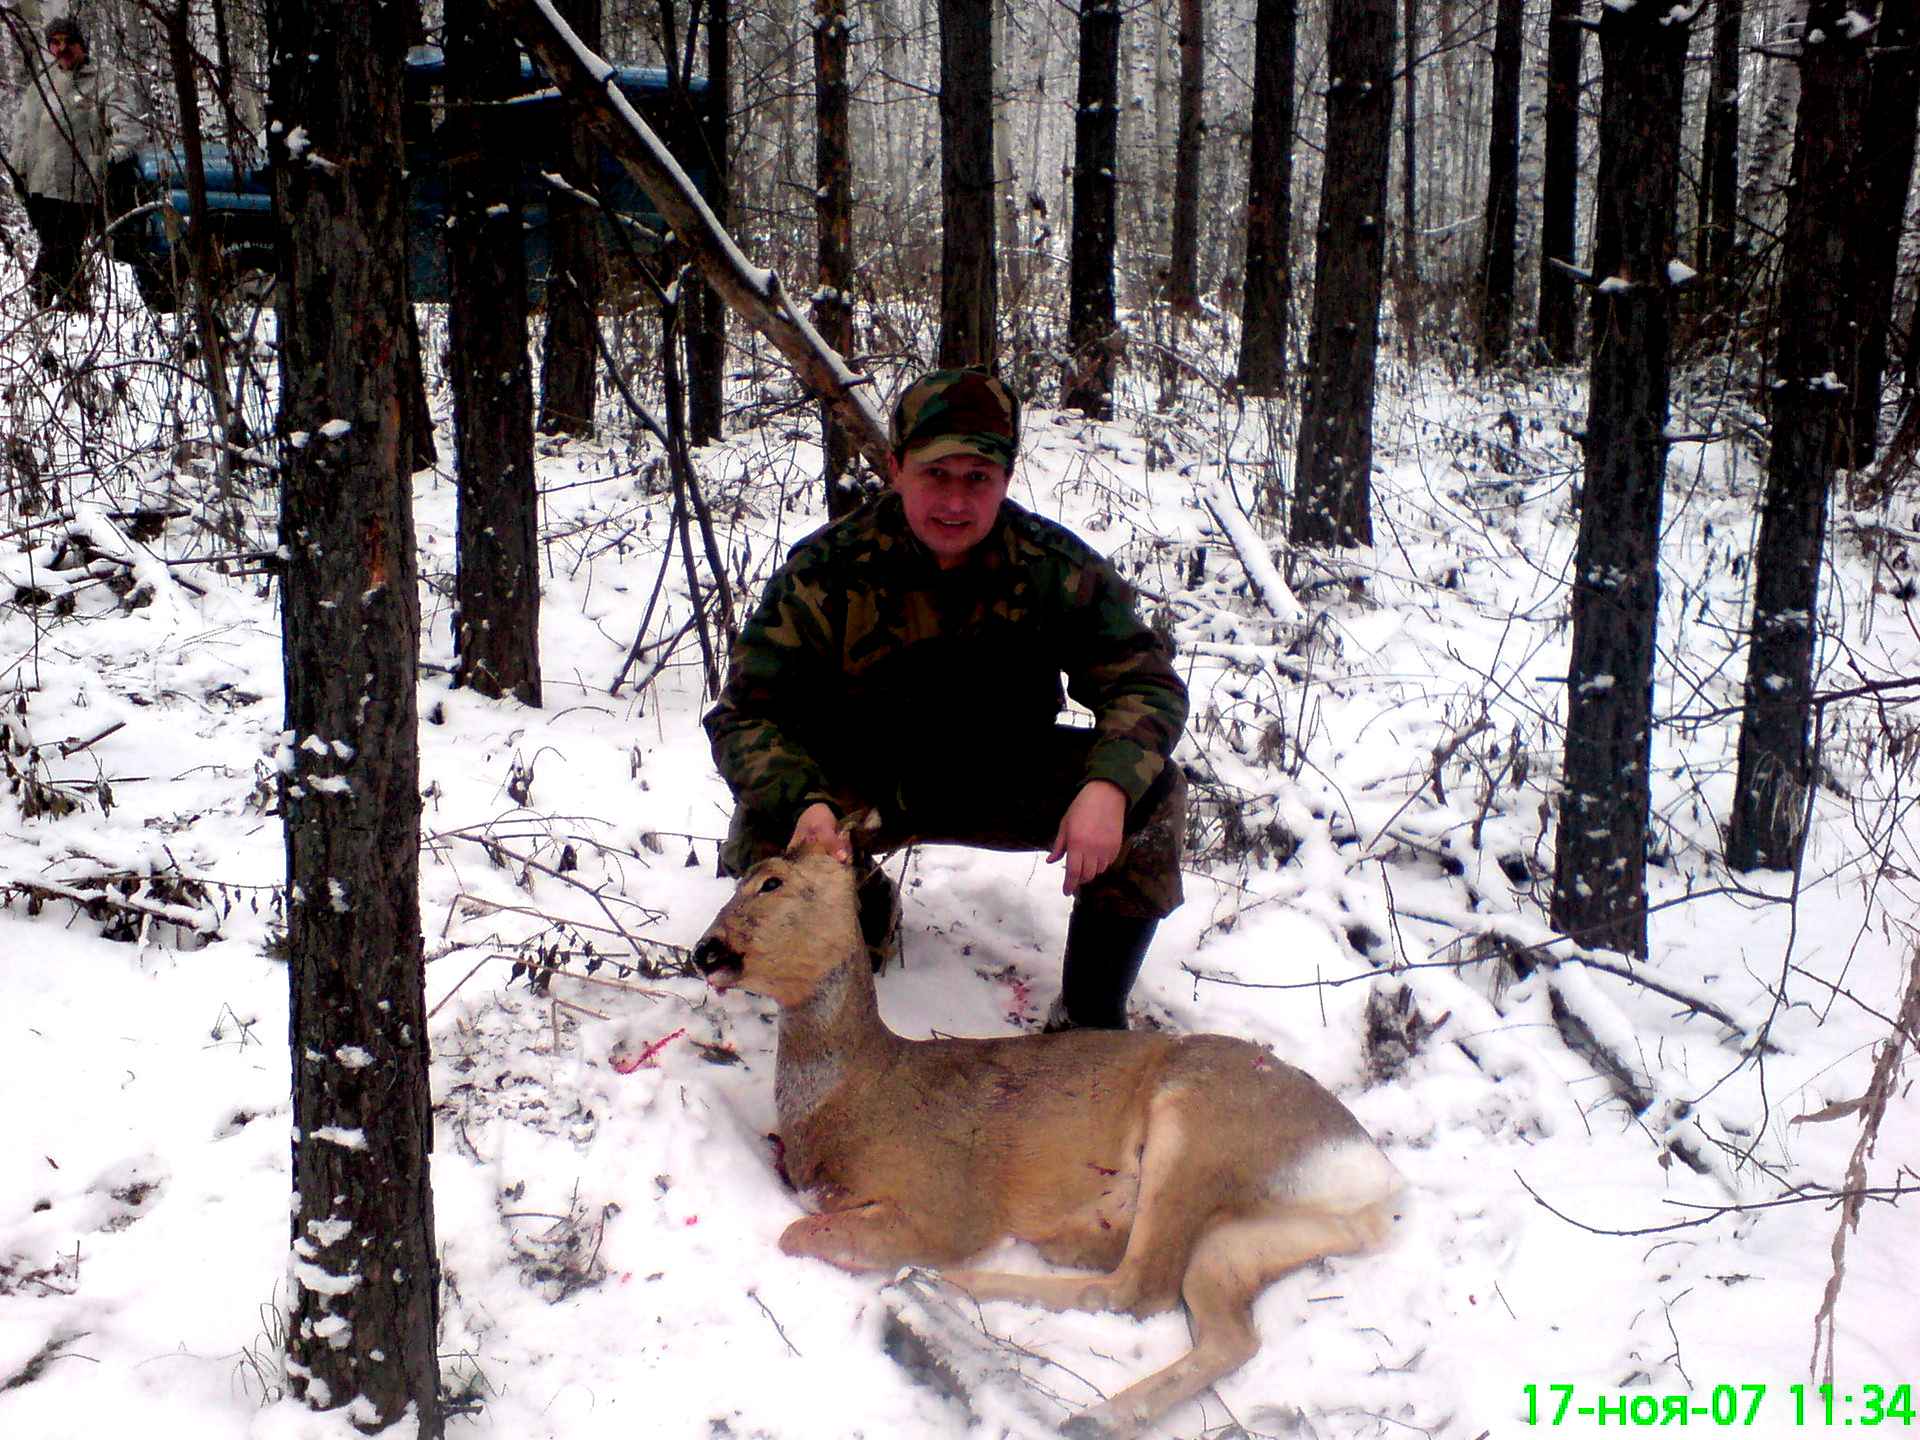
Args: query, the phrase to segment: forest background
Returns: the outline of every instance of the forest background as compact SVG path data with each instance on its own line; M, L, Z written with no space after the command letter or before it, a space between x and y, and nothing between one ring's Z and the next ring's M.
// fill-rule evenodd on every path
M1912 919L1914 306L1909 193L1917 102L1911 6L1391 4L624 6L131 3L82 12L164 143L272 155L287 244L275 257L185 254L184 310L155 317L116 266L84 315L35 314L21 280L32 239L10 201L4 320L6 650L8 1093L35 1094L0 1209L0 1413L27 1434L91 1434L157 1400L212 1433L327 1434L326 1424L571 1434L649 1414L662 1434L1016 1433L1112 1384L1172 1331L987 1314L964 1413L886 1358L879 1287L769 1267L783 1197L762 1154L771 1041L741 1010L704 1003L680 953L725 893L707 873L725 810L695 725L737 618L787 543L848 500L886 395L931 362L994 363L1034 404L1025 498L1110 549L1190 665L1196 890L1140 1019L1266 1039L1339 1087L1432 1203L1400 1253L1262 1302L1270 1350L1172 1432L1507 1434L1552 1387L1717 1404L1721 1386L1769 1385L1762 1428L1864 1418L1868 1384L1907 1426L1917 1342L1896 1261L1912 1245L1913 1103L1899 1069L1920 1017ZM707 79L720 240L700 234L528 311L490 154L515 37L551 60L558 11L606 54ZM1027 1026L1059 948L1044 871L921 853L901 861L926 909L895 1019L905 1029ZM447 47L456 156L451 301L409 307L400 288L397 57L427 40ZM343 206L327 165L288 165L296 132L363 158L375 204ZM4 7L16 101L44 13ZM338 1268L350 1234L390 1238L411 1260ZM800 1400L738 1395L736 1372L766 1367ZM103 1042L148 1056L137 1068L72 1061ZM293 1242L278 1220L293 1164Z

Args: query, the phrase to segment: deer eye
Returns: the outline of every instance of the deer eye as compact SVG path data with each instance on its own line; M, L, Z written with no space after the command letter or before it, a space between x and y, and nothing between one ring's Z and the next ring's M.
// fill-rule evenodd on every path
M779 890L784 882L777 876L768 876L763 881L756 893L761 894L767 894Z

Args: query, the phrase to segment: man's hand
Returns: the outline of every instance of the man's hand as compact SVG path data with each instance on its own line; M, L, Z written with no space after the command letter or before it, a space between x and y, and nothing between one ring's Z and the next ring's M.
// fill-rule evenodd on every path
M1119 786L1104 780L1087 781L1071 803L1059 827L1046 863L1055 863L1066 857L1062 893L1072 895L1107 869L1115 860L1123 843L1127 796Z
M838 818L831 807L822 802L815 802L802 811L797 821L789 843L789 849L809 844L825 849L843 862L850 860L851 846L847 836L840 830Z

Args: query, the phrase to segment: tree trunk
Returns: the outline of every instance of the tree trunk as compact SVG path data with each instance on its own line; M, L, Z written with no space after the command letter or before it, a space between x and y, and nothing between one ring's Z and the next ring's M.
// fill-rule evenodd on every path
M1372 544L1370 504L1371 434L1385 242L1385 224L1391 130L1394 18L1392 0L1344 0L1329 11L1330 81L1327 98L1326 155L1317 231L1314 312L1306 392L1299 441L1290 532L1295 544L1348 547Z
M1168 300L1175 311L1186 315L1198 312L1199 302L1197 243L1204 131L1203 90L1204 0L1179 0L1179 47L1180 59L1178 125L1174 154L1174 182Z
M434 1440L442 1434L436 1350L438 1272L428 1162L432 1133L418 891L419 819L416 702L419 613L409 470L409 409L399 389L406 295L401 89L405 7L365 0L287 0L267 8L275 202L283 224L277 298L280 359L285 746L282 791L288 884L286 910L291 1004L294 1291L287 1328L287 1368L293 1392L316 1410L353 1404L363 1432L393 1427ZM286 143L297 132L305 143L297 160Z
M1888 331L1916 146L1916 120L1920 107L1920 7L1915 0L1885 0L1874 36L1871 88L1862 155L1864 202L1861 269L1857 302L1859 349L1852 430L1852 467L1864 467L1876 455L1881 394L1888 357Z
M722 433L726 332L726 304L710 284L690 275L693 282L683 312L687 321L688 419L691 442L698 446L719 439ZM707 104L701 129L714 189L709 204L722 225L728 224L731 194L731 166L728 129L731 106L731 45L729 0L707 0Z
M1585 472L1575 564L1563 796L1555 858L1551 922L1582 945L1646 954L1645 860L1649 820L1652 681L1658 598L1658 552L1668 440L1671 282L1687 25L1666 23L1653 6L1601 11L1600 43L1604 75L1593 266L1592 335Z
M1574 278L1555 262L1574 263L1579 154L1578 111L1583 39L1579 0L1551 0L1548 42L1548 79L1544 126L1544 162L1541 222L1541 264L1536 329L1542 351L1551 363L1566 364L1575 359L1577 342L1576 288Z
M943 367L980 366L993 371L997 366L997 299L992 130L992 0L938 0L941 47L941 89L940 96L943 214L942 287L939 362Z
M1841 378L1855 373L1855 284L1865 223L1857 166L1870 83L1870 29L1850 33L1845 0L1816 0L1808 14L1782 257L1771 402L1770 451L1760 534L1754 557L1754 605L1733 807L1727 835L1727 863L1736 870L1792 868L1798 858L1814 762L1810 735L1819 574L1830 483L1843 463L1853 400Z
M225 362L225 348L216 310L216 276L210 226L198 225L188 228L188 261L203 368L224 444L216 460L222 524L230 541L241 544L244 525L233 480L233 451L248 441L231 393ZM189 202L193 214L208 214L203 141L195 62L187 0L180 0L164 16L179 113Z
M1736 219L1738 211L1739 65L1744 0L1716 0L1712 62L1702 134L1702 190L1695 267L1700 273L1699 310L1709 317L1718 315L1731 294Z
M1250 394L1279 394L1286 380L1286 350L1291 300L1291 208L1292 152L1295 136L1294 85L1297 19L1296 0L1257 0L1248 190L1248 213L1241 343L1238 364L1238 381Z
M1514 296L1519 167L1519 113L1523 0L1499 0L1493 49L1490 127L1481 271L1480 361L1483 368L1503 363L1511 344Z
M1419 233L1417 215L1417 68L1417 0L1405 0L1403 20L1405 61L1403 80L1403 105L1401 115L1402 161L1402 246L1400 284L1408 295L1420 282ZM1406 342L1411 348L1412 336L1406 336Z
M542 375L538 427L543 433L591 436L595 430L597 355L597 314L604 286L604 262L597 210L559 190L549 193L551 264L546 297L547 322L542 351ZM584 123L576 115L568 121L568 150L558 158L558 170L572 188L590 193L595 185L592 138ZM583 42L597 51L602 42L602 0L558 0L557 9Z
M847 76L849 44L847 0L815 0L814 54L816 95L816 156L815 199L818 283L812 306L812 322L824 341L845 356L853 347L852 266L851 255L852 215L850 97ZM853 459L853 446L828 407L821 406L823 477L829 518L845 514L858 505L859 491L844 480Z
M455 681L491 698L511 694L529 706L541 704L539 644L538 502L533 465L531 383L528 369L527 282L520 211L510 172L491 158L510 149L500 126L513 122L496 102L518 89L519 60L505 27L484 6L456 5L450 11L447 35L451 221L448 237L450 374L454 396L459 507L454 621Z
M1117 217L1118 76L1121 29L1120 0L1083 0L1080 13L1078 81L1072 190L1069 311L1070 361L1063 383L1063 406L1097 419L1112 418L1111 389L1115 361L1116 311L1114 264Z

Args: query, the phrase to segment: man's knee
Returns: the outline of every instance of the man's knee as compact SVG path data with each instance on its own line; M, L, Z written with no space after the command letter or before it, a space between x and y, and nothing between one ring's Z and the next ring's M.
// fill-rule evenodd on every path
M1086 900L1106 910L1143 919L1160 919L1177 909L1184 899L1181 864L1186 828L1187 782L1179 766L1169 759L1158 781L1129 813L1125 845L1114 866L1086 888Z

